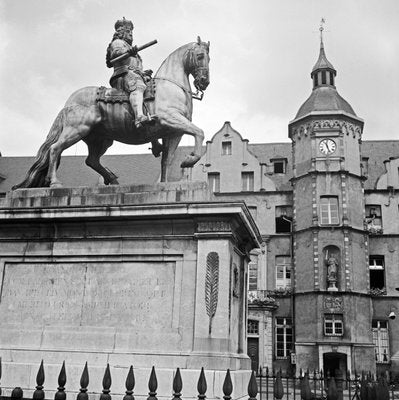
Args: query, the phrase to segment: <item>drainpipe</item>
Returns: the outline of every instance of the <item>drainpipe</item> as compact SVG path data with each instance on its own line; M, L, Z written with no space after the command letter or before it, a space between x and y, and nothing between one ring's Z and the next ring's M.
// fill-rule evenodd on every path
M293 333L293 346L295 343L296 330L295 327L295 292L294 283L292 280L291 285L292 292L291 299L291 310ZM290 223L290 250L291 264L293 267L293 244L294 240L293 235L293 221L289 219L285 216L282 216L282 219ZM293 276L291 269L291 280ZM295 348L293 350L296 354L296 352ZM290 359L290 363L291 365L291 361Z

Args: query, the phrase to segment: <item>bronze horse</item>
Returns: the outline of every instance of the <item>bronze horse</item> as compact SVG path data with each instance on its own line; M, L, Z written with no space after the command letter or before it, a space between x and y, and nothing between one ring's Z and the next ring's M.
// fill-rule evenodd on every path
M63 186L56 176L62 152L82 139L88 145L88 156L85 163L103 176L105 184L118 184L116 175L100 164L100 158L112 144L114 140L128 144L144 144L158 139L162 139L161 182L167 181L167 173L177 147L183 135L187 134L196 138L193 152L186 157L181 164L182 167L191 167L200 159L204 134L202 130L192 123L192 99L194 95L191 90L189 79L190 73L194 78L194 85L198 91L204 91L209 83L209 43L202 42L199 36L197 41L184 45L173 52L161 65L154 77L156 88L154 102L152 107L155 117L154 124L136 129L134 123L134 117L128 102L119 102L105 103L98 100L99 87L85 87L72 94L56 118L45 141L39 149L35 162L29 170L23 182L13 187L13 189L45 186L56 187Z

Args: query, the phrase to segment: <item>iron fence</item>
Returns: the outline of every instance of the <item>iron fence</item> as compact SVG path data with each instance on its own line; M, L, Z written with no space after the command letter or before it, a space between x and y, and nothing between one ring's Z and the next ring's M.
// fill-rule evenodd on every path
M293 400L393 400L399 398L399 393L394 383L390 381L388 374L383 374L379 376L363 372L359 374L355 371L353 375L348 370L345 375L336 371L336 376L331 376L323 373L323 371L304 372L300 370L298 376L292 374L272 371L266 368L265 370L260 369L257 374L258 396L258 400L272 400L276 399Z
M399 393L396 389L394 384L388 383L387 376L383 375L376 377L369 373L355 374L353 379L348 371L345 377L337 373L335 377L321 372L300 372L298 376L272 371L260 369L259 373L252 372L248 384L248 400L344 400L393 400L399 398ZM44 387L45 377L43 360L39 367L36 378L36 387L32 395L32 399L39 400L48 399L45 394ZM66 400L67 396L66 389L67 377L65 363L63 361L58 377L58 388L54 395L54 400ZM112 400L111 391L112 380L109 363L107 365L103 376L101 394L99 390L99 400ZM89 369L87 361L81 374L79 391L75 400L89 400L88 388L89 384ZM183 396L183 384L180 369L177 368L173 378L171 396L171 400L181 400ZM133 366L130 366L125 383L125 394L121 400L134 400L135 379ZM157 395L158 384L155 367L152 367L148 382L148 395L147 400L158 400ZM222 388L223 400L232 400L233 385L230 374L230 370L227 370ZM204 369L202 367L197 384L198 400L206 400L207 384ZM25 400L23 389L16 386L12 391L11 396L3 396L0 389L0 400ZM0 357L0 380L2 370Z
M36 387L32 395L32 399L39 400L43 400L48 399L45 394L44 388L45 378L44 364L42 359L36 377ZM54 400L66 400L67 396L66 389L67 377L65 363L64 361L58 376L58 388L54 395ZM107 364L102 381L102 389L98 400L112 400L111 391L112 378L109 364ZM88 385L89 387L89 370L87 361L81 375L79 392L76 396L76 400L89 400ZM133 366L130 366L125 383L125 394L122 400L135 400L134 395L135 379ZM180 369L177 368L173 379L171 396L172 400L181 400L183 384ZM158 400L157 395L158 382L155 368L153 365L148 382L148 395L147 400ZM197 384L198 400L206 400L207 384L204 368L202 367ZM233 391L233 386L229 368L226 372L222 389L224 400L232 400L231 395ZM20 400L27 399L24 395L24 390L20 387L15 387L12 391L10 396L3 396L0 387L0 400ZM251 388L257 388L255 373L253 371L250 380ZM257 389L251 392L256 400ZM2 370L0 357L0 380Z

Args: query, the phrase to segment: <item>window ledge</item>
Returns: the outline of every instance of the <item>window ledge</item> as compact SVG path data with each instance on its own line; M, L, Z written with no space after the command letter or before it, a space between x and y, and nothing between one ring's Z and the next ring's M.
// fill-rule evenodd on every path
M385 288L380 289L378 288L371 288L373 289L369 289L369 294L374 297L386 296L387 294L387 292Z
M324 336L329 337L342 337L345 335L341 334L326 334L325 332Z

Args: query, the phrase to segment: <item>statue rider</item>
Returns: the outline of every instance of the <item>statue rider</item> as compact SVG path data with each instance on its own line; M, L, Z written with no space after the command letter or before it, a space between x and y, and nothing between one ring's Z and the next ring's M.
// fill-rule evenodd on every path
M143 94L146 88L146 83L150 78L152 70L143 71L142 60L137 51L137 46L132 46L133 40L133 36L132 32L134 27L132 21L124 19L115 22L115 32L112 40L107 49L106 59L107 67L114 67L114 72L110 79L110 83L113 88L126 91L129 95L129 99L135 116L135 123L137 129L150 120L143 113ZM128 52L126 57L112 63L112 60Z

